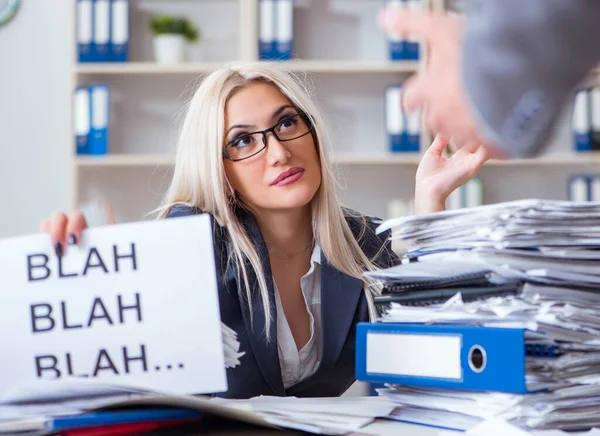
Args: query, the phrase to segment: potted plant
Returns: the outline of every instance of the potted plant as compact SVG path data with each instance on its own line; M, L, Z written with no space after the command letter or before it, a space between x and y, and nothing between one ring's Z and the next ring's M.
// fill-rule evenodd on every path
M150 21L149 26L151 31L154 36L153 42L154 46L155 60L161 64L171 64L183 62L185 59L185 50L186 42L194 42L198 41L200 37L199 32L196 26L186 18L163 14L153 16Z

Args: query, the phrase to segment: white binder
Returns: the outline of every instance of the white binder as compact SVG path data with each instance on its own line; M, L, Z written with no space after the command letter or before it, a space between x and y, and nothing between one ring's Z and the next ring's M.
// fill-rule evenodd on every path
M78 87L74 93L74 111L73 116L74 128L74 132L76 140L76 153L80 155L89 153L89 144L90 126L91 122L90 117L90 93L88 87Z

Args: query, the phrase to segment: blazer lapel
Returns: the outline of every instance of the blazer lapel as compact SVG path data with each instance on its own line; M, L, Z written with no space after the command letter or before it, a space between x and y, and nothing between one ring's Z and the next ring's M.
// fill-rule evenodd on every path
M269 295L269 309L272 313L269 331L269 342L267 343L266 334L266 322L263 304L259 296L258 281L253 271L248 271L248 275L251 285L251 293L253 298L252 313L253 320L250 319L250 310L245 292L242 287L244 282L238 284L238 293L244 321L248 336L255 358L264 378L275 396L285 396L285 391L281 375L277 344L277 321L274 290L270 262L266 245L254 218L250 213L244 211L240 213L240 218L247 232L255 244L259 257L262 261Z
M321 305L322 327L322 367L333 367L337 360L346 341L349 332L353 325L356 309L363 291L363 281L337 271L324 259L321 275Z

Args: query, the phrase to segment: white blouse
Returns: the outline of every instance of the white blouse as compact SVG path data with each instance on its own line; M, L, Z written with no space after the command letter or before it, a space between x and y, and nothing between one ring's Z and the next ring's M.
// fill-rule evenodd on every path
M282 305L277 286L274 282L275 297L277 314L277 336L278 352L283 382L285 388L295 385L311 375L316 371L321 359L321 273L320 269L321 261L321 248L316 244L311 255L309 271L301 279L301 289L309 316L310 328L310 339L300 351L298 351Z

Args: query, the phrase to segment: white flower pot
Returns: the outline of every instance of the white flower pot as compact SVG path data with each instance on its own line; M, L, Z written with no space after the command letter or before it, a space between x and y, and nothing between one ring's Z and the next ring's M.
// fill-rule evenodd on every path
M155 59L158 64L177 64L185 61L185 53L186 41L182 35L168 34L155 36L153 40Z

